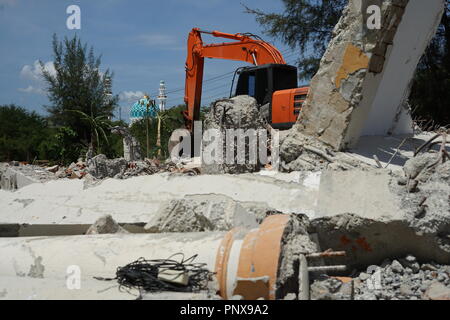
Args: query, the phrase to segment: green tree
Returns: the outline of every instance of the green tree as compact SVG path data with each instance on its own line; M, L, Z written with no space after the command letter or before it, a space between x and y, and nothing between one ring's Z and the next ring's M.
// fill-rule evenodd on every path
M59 127L49 129L47 136L40 143L38 148L40 159L44 159L48 160L52 163L56 162L57 163L66 165L72 162L79 157L82 152L86 152L86 147L77 140L79 140L75 131L74 131L69 127Z
M247 13L255 15L257 22L263 27L266 34L272 37L279 38L293 49L298 50L299 57L298 61L299 75L300 79L308 81L317 71L319 66L320 60L324 53L331 38L331 34L333 29L340 17L343 9L347 3L347 0L281 0L285 10L281 13L266 13L258 9L245 7Z
M301 80L308 81L317 72L321 58L325 51L331 38L333 29L337 23L348 0L281 0L284 8L283 13L267 13L257 9L245 7L246 12L254 15L256 19L264 29L265 34L278 38L293 49L297 49L299 57L298 62L299 76ZM410 102L414 111L413 116L438 125L448 125L450 121L450 110L448 103L450 95L450 1L446 0L446 9L437 33L420 62L415 75L410 97Z
M450 124L450 109L449 105L450 97L450 1L447 1L446 9L436 35L430 44L420 62L415 76L411 92L410 100L416 120L421 120L422 124L432 124L433 129Z
M4 105L0 106L0 161L6 161L17 160L30 162L35 158L39 156L39 144L47 137L49 130L46 119L35 112L31 112L21 107L12 104L10 105Z
M67 111L75 113L80 116L82 120L86 121L90 125L91 137L90 141L93 148L97 153L101 153L101 141L100 136L108 146L109 142L108 136L106 132L111 127L111 123L106 116L102 115L95 117L78 110L69 110Z
M71 128L76 134L79 143L85 146L98 143L96 130L97 126L93 125L91 121L86 121L85 114L90 119L111 118L118 102L118 96L111 95L112 79L113 75L109 69L104 72L100 72L101 57L95 57L93 48L88 49L86 44L82 44L80 39L76 36L71 39L66 38L59 42L55 34L53 40L53 48L55 75L45 68L41 61L43 76L48 86L48 95L51 105L46 107L51 119L55 125ZM78 110L78 114L69 110Z

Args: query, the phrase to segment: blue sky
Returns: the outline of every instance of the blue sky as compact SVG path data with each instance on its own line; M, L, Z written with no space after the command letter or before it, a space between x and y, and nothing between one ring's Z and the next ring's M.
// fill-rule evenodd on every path
M231 33L252 32L275 44L284 55L289 64L295 61L295 53L275 39L263 35L262 28L255 20L253 16L245 13L242 4L268 12L281 12L283 8L281 0L132 0L0 0L0 104L14 103L45 115L43 105L49 104L36 60L42 60L50 70L52 66L51 40L54 32L61 39L65 36L79 35L83 41L93 46L96 54L102 54L102 69L109 68L114 72L113 92L120 95L121 114L123 119L127 120L130 107L141 92L156 93L161 79L166 81L168 91L176 91L168 95L168 107L182 102L184 82L184 65L186 57L186 42L189 31L194 27ZM217 97L223 97L230 88L232 74L204 84L204 104ZM213 59L206 62L204 79L208 79L228 73L244 63ZM66 12L67 6L77 4L81 9L81 30L67 30L66 21L69 16ZM205 36L204 41L210 43L219 39Z

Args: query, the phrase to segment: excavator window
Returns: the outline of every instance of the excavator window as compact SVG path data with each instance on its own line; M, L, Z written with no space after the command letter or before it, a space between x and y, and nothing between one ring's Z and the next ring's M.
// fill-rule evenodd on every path
M248 95L252 97L255 97L255 83L256 79L254 74L249 74L248 79Z
M279 90L297 88L297 71L296 67L287 65L269 64L259 66L243 68L240 72L238 81L237 83L235 95L248 95L254 97L257 101L259 105L264 105L271 102L273 93Z

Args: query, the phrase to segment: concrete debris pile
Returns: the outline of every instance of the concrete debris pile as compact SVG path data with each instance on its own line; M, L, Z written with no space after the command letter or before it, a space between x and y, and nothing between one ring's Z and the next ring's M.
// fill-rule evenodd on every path
M440 153L432 152L428 152L419 155L407 161L404 167L404 176L397 179L397 185L392 186L395 192L401 196L401 203L413 228L425 234L434 234L439 242L441 247L450 253L450 161L443 162Z
M204 124L204 130L214 129L221 134L222 141L217 142L219 146L218 150L223 150L223 154L214 155L214 163L210 164L203 164L202 168L205 173L213 174L224 173L235 173L254 172L259 170L260 166L258 163L250 163L249 155L249 137L245 133L257 139L258 130L266 130L266 123L260 114L257 102L253 97L247 96L238 96L230 99L226 99L218 100L211 104L211 111L207 115ZM245 146L245 153L243 160L235 148L240 145ZM208 155L211 153L210 147L206 146L202 151ZM229 150L231 146L233 149ZM227 152L229 155L227 159Z
M336 152L330 147L316 138L308 136L299 131L295 126L284 139L282 139L280 148L281 170L286 172L297 171L311 171L334 170L340 170L363 169L368 170L375 169L375 167L353 158L346 154L341 152Z
M58 170L54 173L57 178L81 179L87 176L89 173L88 169L85 162L84 163L81 159L76 163L72 163L66 168L57 166Z
M380 265L372 265L362 272L357 272L356 276L352 278L348 277L338 277L320 276L311 283L311 299L316 300L349 300L353 299L358 300L450 300L450 266L442 265L433 262L425 263L420 263L412 254L408 256L394 260L387 259Z
M156 159L148 159L136 161L127 161L123 158L108 159L105 155L101 154L88 159L87 162L80 160L76 162L72 163L67 167L57 165L46 167L24 164L11 165L7 164L0 164L0 189L7 190L16 190L32 183L41 182L45 182L57 179L82 179L90 185L97 183L104 179L110 178L125 179L138 176L149 175L166 172L174 174L197 175L202 173L200 165L193 163L174 163L170 161L160 161Z

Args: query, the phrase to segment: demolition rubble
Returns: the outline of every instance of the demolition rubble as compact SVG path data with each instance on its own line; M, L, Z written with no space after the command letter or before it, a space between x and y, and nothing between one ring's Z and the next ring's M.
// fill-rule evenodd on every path
M214 101L204 123L205 130L212 129L226 136L230 129L264 131L268 140L264 146L269 163L238 162L211 164L194 159L166 160L142 159L137 141L123 128L112 129L124 137L124 158L109 159L104 155L88 157L66 167L10 163L0 165L0 299L196 299L373 300L450 300L450 165L448 129L418 133L404 100L416 65L435 31L443 11L443 1L382 1L383 18L389 22L379 31L363 28L361 9L369 2L350 0L333 34L333 39L311 84L311 90L297 124L287 131L272 130L260 114L255 98L242 96ZM127 286L103 280L122 276L136 265L156 266L162 259L178 265L176 274L159 273L157 286ZM67 290L67 267L79 266L82 271L80 290ZM414 22L421 31L409 38L407 31ZM220 141L225 159L229 141ZM251 150L250 140L241 137L246 150ZM230 159L239 158L233 147Z

